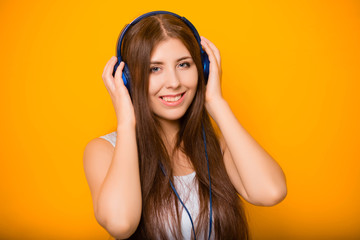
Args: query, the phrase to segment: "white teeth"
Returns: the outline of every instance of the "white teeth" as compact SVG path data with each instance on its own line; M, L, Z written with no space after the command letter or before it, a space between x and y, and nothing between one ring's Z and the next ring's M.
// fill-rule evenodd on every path
M162 97L163 100L167 102L173 102L178 101L181 97L181 95L177 95L179 96L171 97Z

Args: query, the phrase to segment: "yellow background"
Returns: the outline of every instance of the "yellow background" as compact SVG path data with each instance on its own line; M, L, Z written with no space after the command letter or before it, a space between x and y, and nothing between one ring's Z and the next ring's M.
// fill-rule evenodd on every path
M187 1L102 1L0 1L0 63L1 71L0 102L1 106L0 171L0 239L108 239L109 235L94 219L90 193L83 170L82 159L84 147L89 140L116 130L116 116L101 76L105 64L114 54L118 35L124 24L147 11L168 10L187 17L196 27L200 34L214 42L221 52L223 63L223 93L241 123L248 131L279 163L287 177L288 195L284 201L273 207L246 205L253 239L359 239L360 201L359 103L360 57L360 5L359 1Z

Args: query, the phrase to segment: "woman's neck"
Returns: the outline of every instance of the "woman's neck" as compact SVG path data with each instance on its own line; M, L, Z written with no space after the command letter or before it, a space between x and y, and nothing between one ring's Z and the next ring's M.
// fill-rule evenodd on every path
M161 125L162 132L161 136L163 140L168 152L170 156L170 159L172 163L173 173L176 176L180 176L189 174L193 172L194 168L191 162L188 158L185 153L184 153L178 149L174 149L177 139L177 134L180 128L180 121L170 121L162 119L159 119L160 127Z
M171 149L175 146L177 134L180 128L180 124L178 120L174 121L165 120L163 119L159 119L159 121L162 131L161 135L165 144Z

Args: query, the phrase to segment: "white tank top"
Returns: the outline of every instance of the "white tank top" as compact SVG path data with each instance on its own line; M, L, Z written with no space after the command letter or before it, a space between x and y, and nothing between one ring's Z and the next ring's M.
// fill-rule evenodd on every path
M195 171L187 175L181 176L174 176L174 186L180 197L183 202L188 210L190 214L194 224L194 228L196 229L196 225L197 219L199 212L199 204L198 185L195 179L196 172ZM190 219L185 209L179 201L179 209L181 216L181 231L183 235L183 239L191 239L191 235L193 235L192 226ZM99 137L109 141L115 148L117 132L115 131L108 134ZM211 239L213 240L215 236L214 229L214 218L212 224L212 228ZM168 235L169 239L173 238L169 226L167 230ZM206 240L209 238L203 239L201 234L199 240Z

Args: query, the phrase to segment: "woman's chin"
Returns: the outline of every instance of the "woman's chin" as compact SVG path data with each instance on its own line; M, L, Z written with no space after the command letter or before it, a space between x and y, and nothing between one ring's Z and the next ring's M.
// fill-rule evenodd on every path
M185 113L173 113L173 114L157 115L156 116L160 121L169 122L169 123L173 122L177 122L183 117Z

